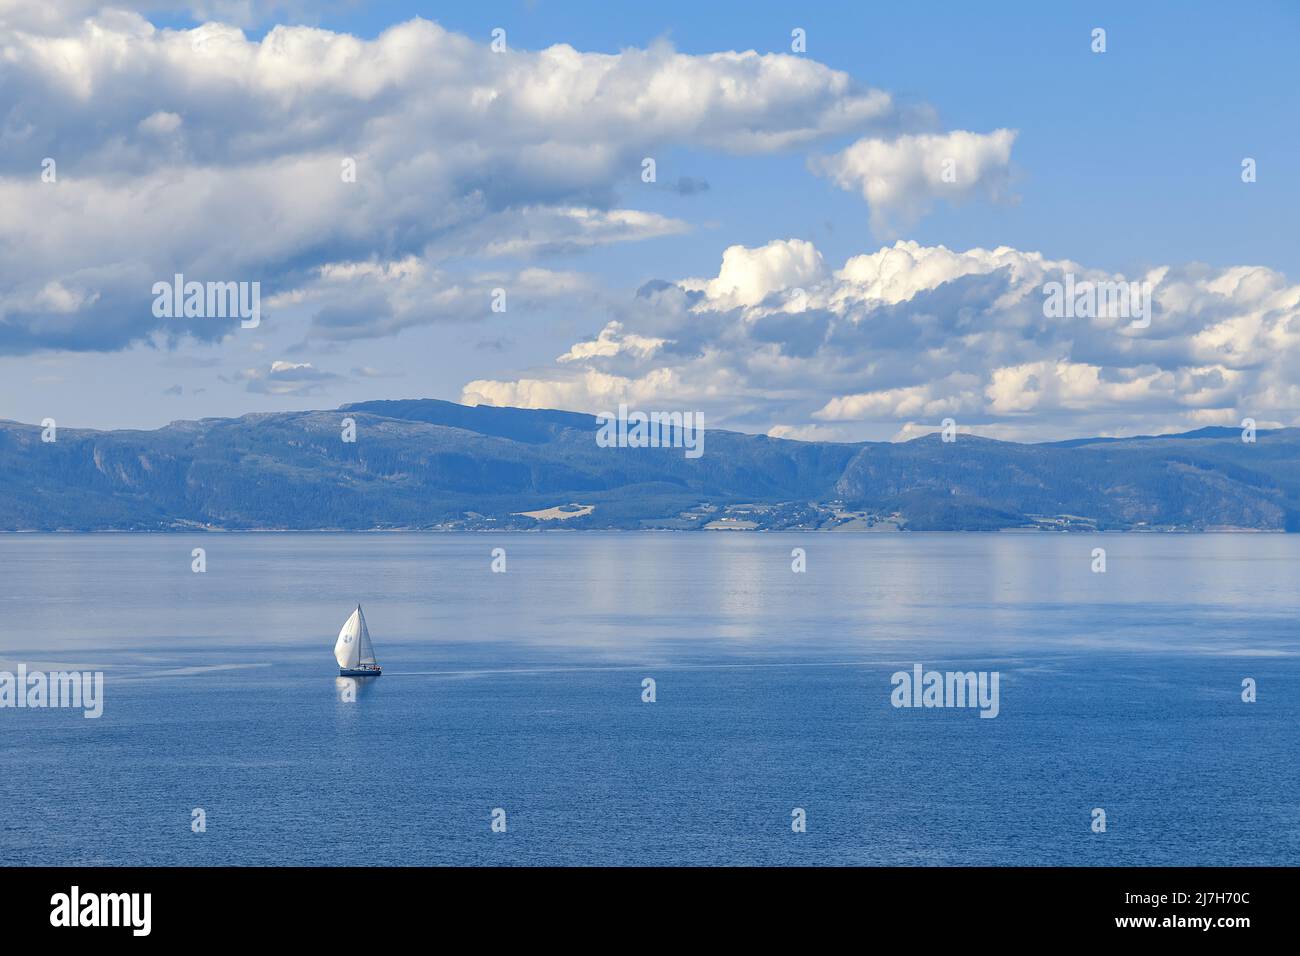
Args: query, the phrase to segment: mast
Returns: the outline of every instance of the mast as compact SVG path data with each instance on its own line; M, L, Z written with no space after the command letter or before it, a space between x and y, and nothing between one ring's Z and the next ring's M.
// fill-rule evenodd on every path
M358 640L358 664L364 666L377 665L377 660L364 616L364 613L359 604L357 610L359 635Z

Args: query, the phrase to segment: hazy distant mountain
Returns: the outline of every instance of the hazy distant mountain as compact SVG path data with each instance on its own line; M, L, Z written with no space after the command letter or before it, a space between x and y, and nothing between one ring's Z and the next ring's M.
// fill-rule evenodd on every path
M703 457L690 460L680 448L602 448L595 442L596 419L572 412L465 406L434 400L360 402L337 410L279 413L175 423L155 431L59 429L56 442L43 443L39 427L0 421L0 530L432 528L777 528L957 530L1012 528L1189 530L1224 527L1300 531L1300 428L1258 433L1257 443L1244 444L1237 429L1204 429L1184 435L1021 444L961 436L952 444L931 436L904 443L811 443L708 430ZM356 421L355 443L340 438L346 416Z

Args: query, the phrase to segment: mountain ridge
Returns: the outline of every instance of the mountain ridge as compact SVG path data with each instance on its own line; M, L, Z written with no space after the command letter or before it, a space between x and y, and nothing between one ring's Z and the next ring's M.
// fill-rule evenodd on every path
M686 459L681 448L603 448L595 442L596 416L561 410L468 406L431 398L353 402L332 410L250 413L241 417L180 420L154 430L58 428L56 442L42 442L40 426L0 420L0 531L141 530L581 529L1054 530L1300 530L1300 429L1260 430L1254 444L1242 443L1238 429L1213 427L1180 434L1019 443L962 434L949 444L934 433L905 442L813 442L709 429L702 458ZM355 420L357 441L342 440L343 418Z

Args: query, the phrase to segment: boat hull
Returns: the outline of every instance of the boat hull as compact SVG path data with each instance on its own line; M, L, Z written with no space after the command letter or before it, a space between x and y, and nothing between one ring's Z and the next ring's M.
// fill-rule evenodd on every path
M382 668L378 666L366 668L340 668L340 677L374 677L381 676L382 672Z

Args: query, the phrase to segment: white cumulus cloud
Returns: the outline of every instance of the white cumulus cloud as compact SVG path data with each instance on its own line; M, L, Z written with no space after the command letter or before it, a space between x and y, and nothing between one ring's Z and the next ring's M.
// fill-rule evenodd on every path
M874 230L888 236L912 225L938 201L961 202L978 195L995 201L1008 197L1011 151L1018 132L1004 128L985 134L959 130L944 133L903 135L891 139L864 137L839 153L810 160L810 167L847 191L860 193L869 205Z
M582 340L553 365L517 379L477 380L465 386L464 398L475 402L598 411L625 402L634 407L704 410L712 422L780 437L861 439L920 435L948 417L979 434L1023 439L1166 432L1243 419L1300 425L1300 285L1265 267L1162 266L1128 277L1012 248L954 250L904 241L849 258L838 270L826 267L819 252L807 242L781 240L756 247L726 248L717 276L647 284L593 339ZM1080 283L1128 280L1151 284L1149 326L1115 315L1049 318L1047 287L1069 275ZM624 347L641 339L655 347Z
M0 77L5 103L0 149L0 352L19 353L44 348L94 350L122 348L163 328L148 309L151 284L180 272L199 281L259 281L267 298L288 304L328 262L421 258L430 272L447 272L460 259L528 258L683 233L688 222L635 207L651 188L640 181L641 159L685 148L741 155L804 147L828 137L896 128L908 120L889 94L806 57L749 51L685 54L661 42L608 55L565 46L493 53L486 43L420 18L397 24L370 40L309 26L274 26L256 40L231 23L206 23L193 29L159 29L141 14L154 6L137 2L118 10L67 0L38 12L5 5ZM56 281L79 292L82 306L55 324L31 305L43 288ZM293 4L190 3L189 13L259 20ZM374 335L422 321L410 306L375 298ZM169 325L164 330L210 338L228 334L232 324ZM43 159L57 162L57 180L40 180ZM367 334L359 314L347 323L349 336ZM738 295L758 280L739 276Z

